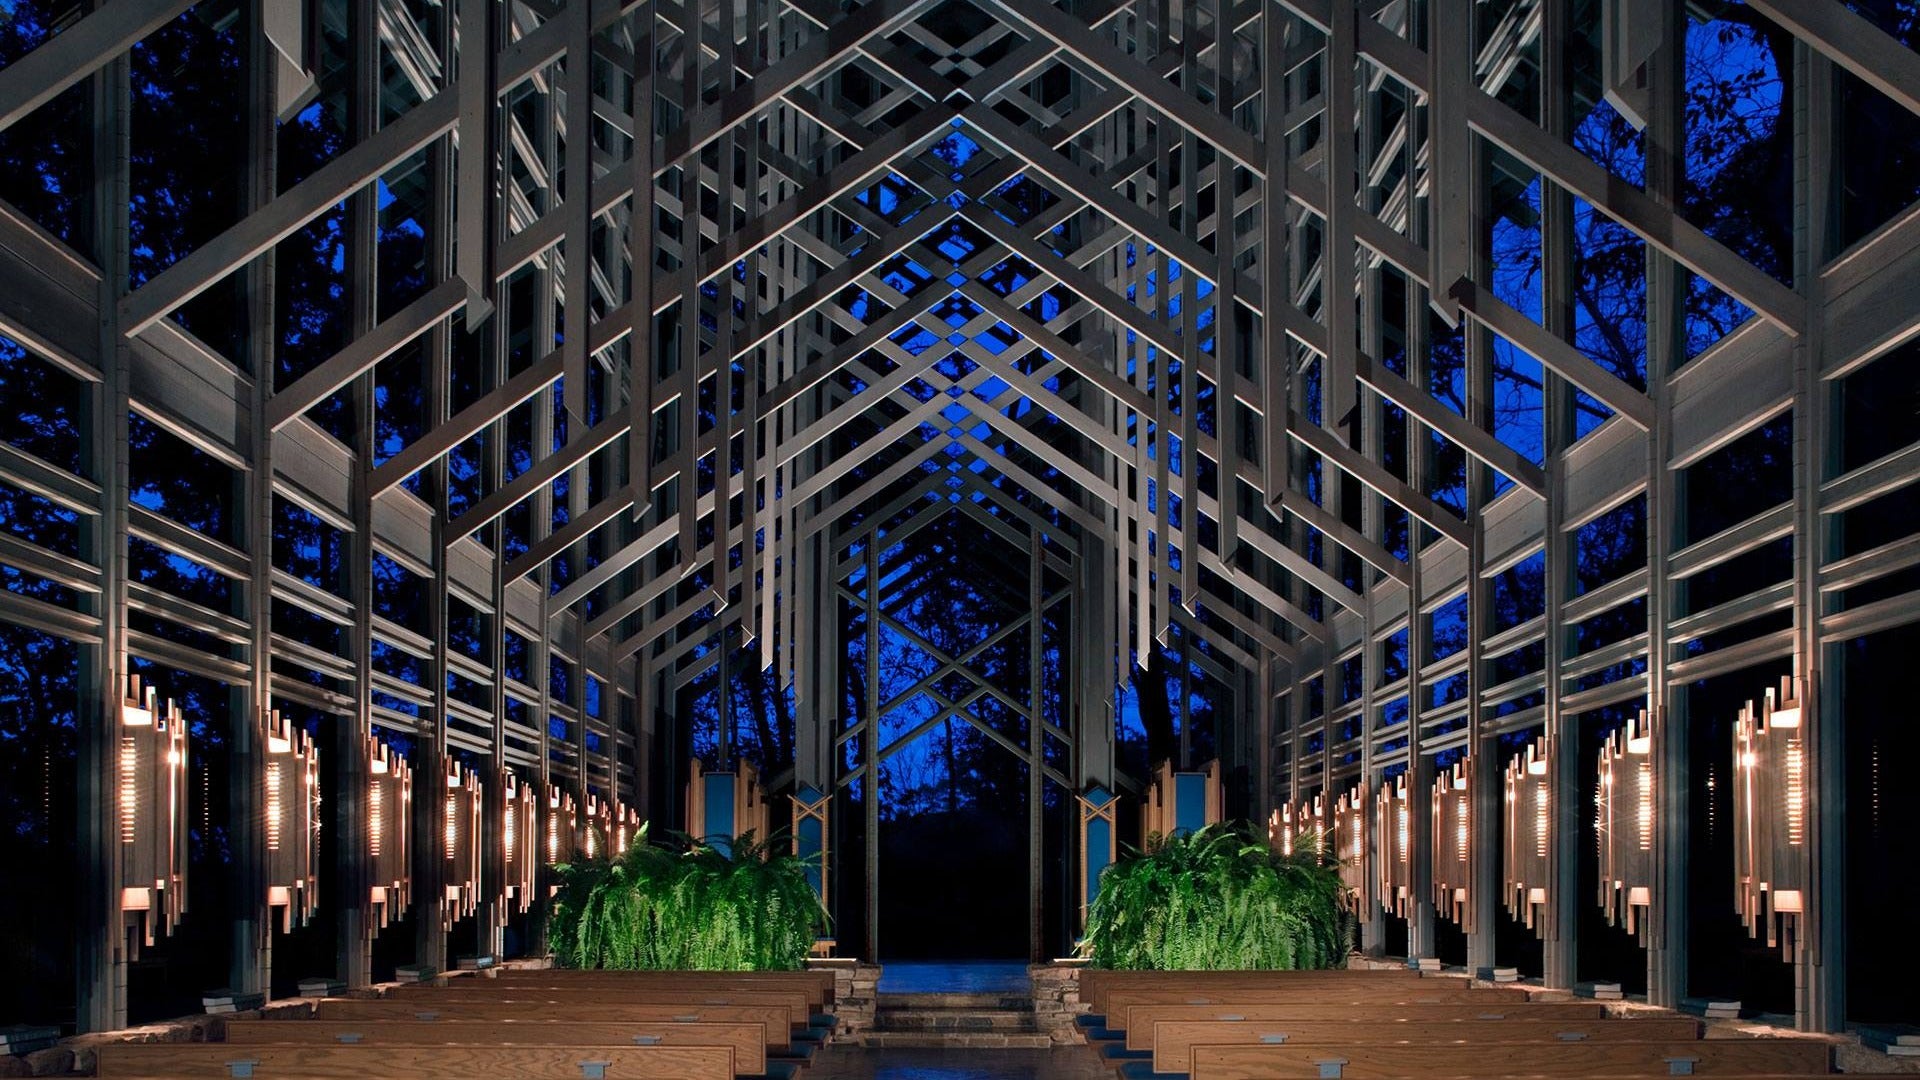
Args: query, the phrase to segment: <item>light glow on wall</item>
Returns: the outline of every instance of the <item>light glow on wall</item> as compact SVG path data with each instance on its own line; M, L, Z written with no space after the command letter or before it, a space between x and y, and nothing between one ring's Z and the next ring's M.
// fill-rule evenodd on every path
M374 926L381 929L404 916L411 906L411 864L408 844L412 799L412 768L408 761L383 742L369 735L367 739L369 768L368 783L368 850L371 882L369 899L374 911Z
M1432 893L1437 911L1458 925L1463 932L1472 933L1476 925L1472 902L1471 783L1472 759L1468 757L1441 772L1434 782L1432 794L1433 870Z
M305 729L297 727L276 711L267 715L265 777L266 790L267 902L270 910L278 908L282 933L307 924L317 909L319 901L318 857L318 833L320 826L319 750Z
M1403 772L1385 783L1376 800L1376 834L1379 846L1379 904L1400 918L1411 918L1414 910L1414 899L1411 887L1410 843L1411 837L1407 781L1407 774Z
M443 833L443 857L446 865L441 918L443 929L451 931L457 922L476 913L481 894L482 860L481 838L484 791L480 774L448 756L444 772Z

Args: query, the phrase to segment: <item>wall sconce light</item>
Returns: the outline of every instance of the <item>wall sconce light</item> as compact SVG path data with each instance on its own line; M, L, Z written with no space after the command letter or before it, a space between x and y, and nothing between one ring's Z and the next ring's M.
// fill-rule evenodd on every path
M1527 746L1523 754L1510 760L1505 769L1504 903L1509 912L1540 937L1547 936L1548 884L1552 879L1549 852L1552 820L1548 771L1549 754L1547 740L1543 736Z
M404 916L411 906L411 866L408 847L411 824L412 766L388 745L369 735L369 794L368 851L371 883L370 898L379 929Z
M574 857L578 824L578 810L572 794L555 784L549 784L545 825L545 861L549 866L570 863Z
M1456 763L1437 777L1433 789L1432 821L1433 837L1433 893L1436 910L1457 924L1463 932L1473 933L1476 925L1471 900L1472 862L1471 757Z
M446 760L442 811L443 853L446 869L442 915L443 929L451 931L455 923L477 911L482 876L480 834L482 824L483 790L479 775L449 756Z
M127 696L120 708L116 815L123 889L119 900L134 958L143 946L153 946L157 935L171 934L186 911L188 834L187 775L189 760L188 724L169 701L161 701L151 686L143 687L139 675L131 675Z
M616 806L614 814L614 844L613 853L615 857L624 856L641 829L641 819L637 811L630 806L623 803ZM764 829L759 835L764 836Z
M320 902L317 864L320 796L318 749L310 735L276 711L268 714L266 730L265 784L265 834L267 854L268 908L280 908L280 928L283 933L307 924Z
M1620 926L1644 941L1652 891L1655 801L1651 716L1643 709L1634 719L1611 735L1600 753L1596 797L1596 829L1599 863L1599 901L1611 925Z
M596 793L590 791L586 794L582 822L580 846L584 856L588 860L611 856L610 841L612 834L612 812L606 802Z
M1751 936L1761 936L1790 960L1798 940L1798 920L1804 914L1810 871L1809 761L1799 684L1791 677L1783 679L1778 695L1769 687L1757 712L1751 700L1743 709L1735 725L1736 800L1735 859L1736 903Z
M537 870L541 863L543 839L538 830L538 801L532 784L521 781L510 767L499 771L503 794L501 842L502 846L502 894L493 909L497 925L504 926L509 915L514 911L525 914L531 907Z
M1376 800L1375 833L1379 850L1379 901L1382 907L1402 918L1411 918L1414 910L1411 888L1411 839L1410 810L1407 787L1407 773L1403 772L1384 784Z
M1268 822L1269 849L1289 858L1297 852L1312 852L1325 859L1329 838L1325 817L1325 805L1322 796L1317 795L1310 800L1300 800L1284 804L1273 811Z
M1349 905L1357 913L1365 913L1373 902L1373 877L1368 858L1368 816L1370 809L1365 785L1361 784L1342 793L1335 803L1332 818L1331 840Z

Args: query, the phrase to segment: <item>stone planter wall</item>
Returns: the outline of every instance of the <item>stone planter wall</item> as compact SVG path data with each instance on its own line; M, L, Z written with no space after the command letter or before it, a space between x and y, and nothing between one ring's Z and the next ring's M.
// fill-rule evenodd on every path
M1055 1044L1085 1044L1085 1038L1075 1019L1088 1012L1088 1005L1081 1001L1079 990L1079 973L1084 965L1050 963L1029 965L1036 1028L1051 1037Z
M832 970L835 977L835 1036L850 1036L872 1029L877 1009L877 984L882 970L880 965L849 959L809 960L808 967L815 970Z

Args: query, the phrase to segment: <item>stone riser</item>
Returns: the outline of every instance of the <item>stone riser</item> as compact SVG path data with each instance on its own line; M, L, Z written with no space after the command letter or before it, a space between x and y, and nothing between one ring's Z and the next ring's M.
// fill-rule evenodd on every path
M1048 1035L1037 1033L991 1033L870 1031L859 1036L860 1045L868 1047L924 1048L1010 1048L1041 1049L1053 1046L1053 1041Z
M962 1012L958 1011L882 1010L876 1015L874 1031L1036 1031L1033 1012L994 1011Z

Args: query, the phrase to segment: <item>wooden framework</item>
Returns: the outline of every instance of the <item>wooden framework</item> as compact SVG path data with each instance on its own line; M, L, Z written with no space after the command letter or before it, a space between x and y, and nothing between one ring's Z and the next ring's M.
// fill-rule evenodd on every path
M349 54L323 71L302 0L250 3L240 24L248 110L236 223L130 290L129 47L188 8L175 0L109 0L0 74L0 129L84 84L95 116L90 258L0 206L0 331L87 384L85 449L77 472L7 447L0 475L86 521L77 558L11 539L3 558L77 590L73 608L0 590L0 617L84 645L82 1026L124 1025L126 891L149 871L115 859L120 688L138 659L229 682L238 874L265 881L263 717L294 704L329 715L344 791L328 794L346 884L339 977L366 984L372 936L420 892L439 910L418 920L417 959L445 967L451 896L501 867L503 819L474 810L475 869L450 877L438 797L412 806L408 778L462 754L603 815L616 845L675 787L663 742L675 691L747 639L800 704L794 784L837 791L843 728L819 625L845 590L839 553L874 524L865 507L926 497L941 453L988 465L956 479L1068 572L1067 603L1080 648L1071 768L1050 773L1032 745L1033 781L1121 788L1111 760L1115 684L1157 641L1194 636L1244 706L1222 752L1251 768L1254 811L1345 790L1332 827L1343 852L1389 768L1424 792L1436 753L1464 747L1473 762L1470 967L1492 964L1500 734L1541 728L1554 821L1545 871L1548 985L1574 980L1579 715L1625 704L1663 718L1649 745L1657 787L1648 959L1652 1000L1674 1005L1687 985L1687 880L1685 683L1785 657L1799 681L1809 795L1797 1021L1809 1029L1841 1026L1841 956L1842 865L1839 643L1920 617L1911 593L1844 605L1844 593L1920 566L1920 536L1843 556L1838 515L1920 481L1913 447L1843 471L1833 422L1836 383L1919 334L1920 214L1908 211L1844 251L1831 233L1830 124L1795 124L1790 287L1686 221L1678 208L1685 5L1607 39L1608 96L1643 125L1649 176L1625 184L1574 147L1570 96L1554 88L1530 117L1501 96L1516 72L1568 87L1575 0L1520 3L1483 54L1452 4L1307 0L1059 8L1040 0L870 0L866 4L459 0L423 27L399 0L348 0ZM1630 385L1577 349L1570 281L1575 207L1602 215L1646 243L1647 386ZM1920 107L1914 54L1838 1L1752 2L1793 37L1793 114L1833 116L1840 69L1907 109ZM339 352L282 386L272 379L279 242L343 204L350 330ZM1793 419L1792 499L1690 545L1676 541L1687 467L1780 414ZM131 501L128 432L132 410L236 471L239 536L202 537ZM1480 221L1495 157L1539 177L1544 294L1538 321L1499 298ZM425 189L428 287L399 310L381 311L375 250L383 183L406 173ZM1646 500L1647 567L1575 596L1577 529L1634 497ZM325 84L351 101L338 156L294 183L279 173L276 124ZM1534 461L1494 436L1495 348L1518 350L1541 368L1544 453ZM275 500L320 519L350 547L337 590L314 586L273 563ZM215 611L131 581L126 538L134 532L234 583L234 611ZM1794 543L1790 579L1706 611L1685 610L1686 580L1784 536ZM1430 804L1410 803L1406 871L1380 898L1403 901L1412 954L1434 951ZM380 365L416 351L427 375L421 431L394 454L375 444ZM242 285L247 359L225 356L173 318L183 304L231 277ZM1752 310L1754 318L1691 360L1682 355L1685 290L1696 277ZM1497 633L1489 617L1493 576L1538 553L1545 559L1543 613ZM1463 329L1464 391L1457 411L1429 389L1430 310ZM270 986L266 893L235 934L234 989ZM377 614L378 569L393 567L425 584L425 632ZM1573 627L1627 603L1644 604L1645 632L1576 656ZM223 643L198 653L130 625L130 613L163 616ZM1697 654L1686 645L1777 610L1791 627ZM481 440L479 497L455 512L449 458ZM339 628L333 651L305 644L274 618L280 602ZM1468 461L1465 507L1446 506L1433 484L1443 451ZM489 621L478 657L448 646L454 604ZM1465 646L1438 657L1432 617L1464 597ZM321 427L316 407L341 394L359 419L345 442ZM1537 646L1535 670L1494 685L1495 660ZM1358 693L1308 706L1358 656ZM530 682L508 673L505 632L528 642ZM417 680L375 667L376 649L418 660ZM412 739L415 763L383 750L375 726ZM1580 436L1576 393L1612 415ZM477 397L454 401L456 365L476 367ZM524 552L498 539L517 514L531 522ZM1404 633L1405 672L1387 675L1378 659ZM947 356L968 372L920 394ZM450 676L482 688L482 705L449 694ZM1432 692L1458 676L1466 691L1440 705ZM1419 438L1389 447L1389 419ZM560 342L529 358L515 341ZM474 920L491 945L498 912Z

